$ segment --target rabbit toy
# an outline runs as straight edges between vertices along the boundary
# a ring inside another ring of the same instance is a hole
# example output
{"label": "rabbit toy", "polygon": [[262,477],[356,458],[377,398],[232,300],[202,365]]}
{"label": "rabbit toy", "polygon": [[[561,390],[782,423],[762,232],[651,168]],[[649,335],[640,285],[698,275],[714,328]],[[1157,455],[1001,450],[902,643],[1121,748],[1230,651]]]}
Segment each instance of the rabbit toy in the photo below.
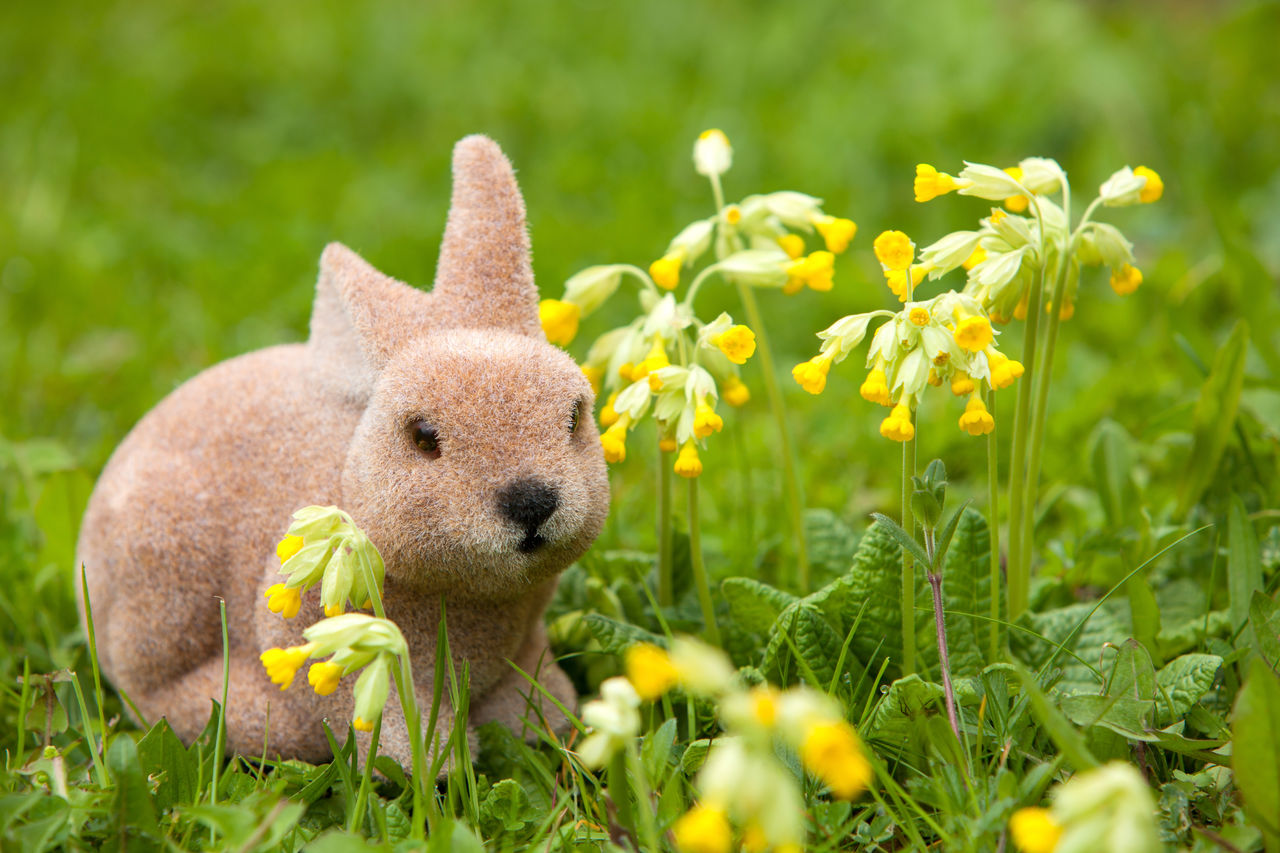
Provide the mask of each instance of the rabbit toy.
{"label": "rabbit toy", "polygon": [[[432,292],[422,292],[383,275],[341,244],[330,244],[322,255],[308,342],[255,351],[212,367],[179,387],[139,422],[111,457],[89,502],[78,543],[78,562],[85,567],[102,667],[149,723],[163,716],[188,743],[201,732],[224,681],[219,598],[225,600],[230,646],[227,745],[232,752],[259,753],[268,732],[271,753],[316,762],[332,758],[321,720],[341,730],[353,713],[350,689],[320,696],[301,686],[282,692],[269,681],[258,658],[263,649],[299,644],[302,630],[323,616],[317,586],[304,596],[298,618],[286,620],[265,607],[264,591],[281,580],[275,548],[296,508],[337,504],[366,532],[386,562],[385,608],[408,642],[420,708],[430,708],[439,614],[443,600],[452,655],[470,670],[469,727],[498,719],[516,731],[539,712],[555,727],[564,716],[512,667],[528,673],[567,708],[575,705],[575,689],[550,656],[542,616],[560,572],[585,552],[602,527],[610,499],[590,384],[569,356],[547,342],[539,324],[524,206],[511,166],[494,141],[471,135],[455,146],[451,205]],[[410,752],[404,718],[393,695],[384,715],[381,750],[407,765]],[[441,731],[452,725],[451,709],[442,708]]]}

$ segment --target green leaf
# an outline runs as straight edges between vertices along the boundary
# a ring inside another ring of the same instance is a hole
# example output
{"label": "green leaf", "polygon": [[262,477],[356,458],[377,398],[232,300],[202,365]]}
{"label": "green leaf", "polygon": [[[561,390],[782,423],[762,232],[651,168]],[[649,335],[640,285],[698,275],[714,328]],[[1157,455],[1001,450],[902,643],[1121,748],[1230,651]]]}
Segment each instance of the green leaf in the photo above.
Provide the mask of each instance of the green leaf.
{"label": "green leaf", "polygon": [[1136,505],[1136,493],[1131,474],[1133,467],[1132,439],[1124,427],[1109,419],[1103,419],[1096,427],[1090,441],[1089,457],[1095,487],[1110,529],[1117,529],[1125,525],[1128,519],[1133,516]]}
{"label": "green leaf", "polygon": [[139,764],[143,772],[154,784],[154,802],[156,809],[162,813],[177,805],[194,804],[198,793],[197,767],[194,759],[163,717],[137,744]]}
{"label": "green leaf", "polygon": [[[1125,586],[1135,638],[1152,652],[1153,657],[1159,657],[1159,646],[1158,641],[1161,625],[1160,613],[1154,591],[1143,574],[1137,574],[1126,581]],[[1158,663],[1164,663],[1161,657]]]}
{"label": "green leaf", "polygon": [[1259,590],[1254,590],[1250,603],[1250,623],[1258,650],[1273,669],[1280,666],[1280,607],[1277,607],[1276,602]]}
{"label": "green leaf", "polygon": [[709,739],[704,738],[690,742],[681,756],[681,771],[688,776],[692,776],[705,762],[711,743]]}
{"label": "green leaf", "polygon": [[52,474],[44,483],[35,511],[36,522],[43,536],[43,541],[37,558],[40,566],[54,565],[61,569],[69,569],[74,565],[76,544],[80,521],[93,486],[92,480],[80,470],[67,470]]}
{"label": "green leaf", "polygon": [[1079,771],[1090,769],[1097,766],[1098,762],[1088,748],[1082,735],[1053,705],[1040,687],[1034,675],[1020,664],[1014,664],[1014,670],[1029,698],[1032,713],[1057,745],[1063,757]]}
{"label": "green leaf", "polygon": [[1234,425],[1243,384],[1247,346],[1249,338],[1248,325],[1242,320],[1238,320],[1226,341],[1216,354],[1211,371],[1201,387],[1200,394],[1192,414],[1192,445],[1188,458],[1188,465],[1178,486],[1178,517],[1184,517],[1197,502],[1214,477]]}
{"label": "green leaf", "polygon": [[873,518],[893,536],[900,546],[911,553],[921,567],[929,567],[930,563],[927,553],[921,545],[896,522],[881,513],[873,513]]}
{"label": "green leaf", "polygon": [[659,785],[666,772],[676,735],[677,727],[675,718],[669,718],[657,729],[644,736],[641,748],[641,757],[643,765],[653,786]]}
{"label": "green leaf", "polygon": [[864,730],[868,737],[883,743],[889,751],[919,736],[923,729],[921,723],[924,718],[932,716],[946,716],[944,690],[941,685],[925,681],[915,674],[894,681],[873,709]]}
{"label": "green leaf", "polygon": [[805,533],[810,565],[823,577],[843,574],[848,568],[858,547],[858,537],[852,528],[831,511],[823,508],[809,508],[804,512]]}
{"label": "green leaf", "polygon": [[[985,664],[983,650],[989,635],[989,623],[963,614],[990,615],[990,540],[988,526],[982,514],[973,508],[964,508],[953,520],[955,525],[942,572],[944,607],[948,612],[947,627],[951,666],[955,677],[976,676]],[[936,634],[931,618],[920,646],[922,660],[937,662]]]}
{"label": "green leaf", "polygon": [[664,638],[636,626],[620,622],[595,613],[589,613],[584,616],[585,623],[606,654],[620,654],[635,643],[646,642],[665,647],[666,643]]}
{"label": "green leaf", "polygon": [[0,834],[0,848],[26,852],[57,849],[63,845],[72,828],[72,813],[68,802],[60,797],[49,795],[41,795],[25,815],[26,822],[9,832]]}
{"label": "green leaf", "polygon": [[1233,713],[1232,734],[1232,766],[1236,784],[1241,794],[1246,813],[1263,831],[1267,852],[1280,851],[1280,717],[1280,681],[1266,664],[1255,658],[1250,665],[1246,683],[1237,695]]}
{"label": "green leaf", "polygon": [[513,779],[505,779],[495,784],[490,788],[481,804],[481,826],[487,836],[492,836],[501,831],[515,832],[521,829],[526,822],[525,813],[531,809],[529,799],[522,786]]}
{"label": "green leaf", "polygon": [[1238,495],[1232,495],[1228,515],[1228,555],[1227,564],[1229,595],[1229,609],[1234,629],[1245,624],[1250,614],[1250,602],[1255,591],[1263,587],[1260,553],[1256,536],[1243,503]]}
{"label": "green leaf", "polygon": [[140,832],[153,837],[157,836],[157,822],[146,778],[141,768],[135,743],[128,733],[115,735],[107,751],[106,760],[115,788],[111,806],[111,813],[114,820],[113,833],[118,837],[114,839],[122,850],[130,845],[129,838]]}
{"label": "green leaf", "polygon": [[729,604],[731,613],[738,626],[749,632],[766,635],[784,609],[798,599],[794,595],[752,579],[743,577],[731,577],[721,583],[721,592]]}
{"label": "green leaf", "polygon": [[1204,654],[1185,654],[1171,661],[1157,673],[1158,699],[1157,719],[1162,725],[1166,725],[1185,716],[1191,708],[1209,692],[1224,660],[1216,655]]}
{"label": "green leaf", "polygon": [[[835,675],[835,662],[839,657],[843,638],[835,633],[820,609],[804,601],[798,601],[789,606],[779,617],[772,628],[762,667],[765,672],[773,675],[775,680],[786,681],[788,672],[794,676],[798,673],[817,680],[812,686],[820,690],[825,688]],[[797,652],[800,658],[795,667],[786,667],[786,663]]]}
{"label": "green leaf", "polygon": [[1063,697],[1061,703],[1063,711],[1072,722],[1082,726],[1101,726],[1132,740],[1148,741],[1152,739],[1152,716],[1155,709],[1156,677],[1150,656],[1142,645],[1135,640],[1130,639],[1119,646],[1115,658],[1110,667],[1103,695],[1076,694]]}

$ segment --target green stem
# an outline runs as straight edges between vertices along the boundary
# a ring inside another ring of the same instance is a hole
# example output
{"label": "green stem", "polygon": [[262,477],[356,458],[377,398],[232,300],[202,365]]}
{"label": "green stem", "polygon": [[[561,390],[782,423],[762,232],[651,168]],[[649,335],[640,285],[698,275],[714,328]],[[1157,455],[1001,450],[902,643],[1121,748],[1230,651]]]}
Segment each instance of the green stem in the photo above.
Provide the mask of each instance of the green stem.
{"label": "green stem", "polygon": [[[989,643],[989,663],[994,663],[999,659],[1000,565],[998,449],[996,427],[988,435],[987,450],[989,501],[990,581],[989,593],[991,621]],[[996,389],[990,388],[987,394],[987,408],[998,426],[999,422],[996,418]]]}
{"label": "green stem", "polygon": [[220,618],[221,624],[223,651],[223,672],[221,701],[215,738],[215,753],[213,757],[212,774],[212,784],[210,798],[210,805],[216,805],[219,780],[219,770],[224,756],[226,727],[225,723],[226,705],[229,683],[229,640],[226,617],[226,604],[224,599],[219,598]]}
{"label": "green stem", "polygon": [[660,850],[652,809],[652,797],[647,778],[633,738],[626,751],[626,760],[633,782],[638,805],[640,832],[643,836],[644,849],[654,851]]}
{"label": "green stem", "polygon": [[699,602],[706,625],[706,638],[713,646],[720,647],[721,642],[702,553],[698,506],[698,482],[696,477],[689,479],[688,506],[691,567]]}
{"label": "green stem", "polygon": [[1029,428],[1030,409],[1034,382],[1040,313],[1044,281],[1042,269],[1040,278],[1031,285],[1029,293],[1022,355],[1026,381],[1021,383],[1014,418],[1009,481],[1009,505],[1010,509],[1008,558],[1008,620],[1013,621],[1027,609],[1029,598],[1029,567],[1021,564],[1025,486],[1025,468]]}
{"label": "green stem", "polygon": [[[671,467],[668,463],[670,454],[660,449],[658,453],[658,481],[657,514],[658,549],[657,560],[657,599],[660,606],[670,606],[674,604],[672,557],[673,534],[671,516]],[[662,438],[659,434],[659,444]]]}
{"label": "green stem", "polygon": [[803,516],[803,498],[795,467],[794,454],[781,393],[778,383],[767,335],[752,288],[741,282],[737,282],[737,289],[747,314],[749,326],[755,332],[757,345],[756,356],[760,361],[767,394],[778,432],[779,450],[783,465],[783,482],[795,548],[796,568],[796,585],[801,594],[808,594],[810,585],[810,575]]}
{"label": "green stem", "polygon": [[1026,480],[1025,506],[1022,514],[1023,528],[1019,564],[1030,570],[1043,436],[1047,410],[1047,401],[1059,328],[1061,323],[1061,309],[1069,271],[1070,262],[1069,257],[1060,259],[1051,296],[1051,311],[1044,351],[1035,384],[1036,396],[1031,424],[1029,458]]}
{"label": "green stem", "polygon": [[355,805],[348,818],[347,831],[352,832],[362,831],[367,798],[371,783],[372,770],[380,736],[382,718],[380,714],[374,721],[371,736],[369,749],[367,754]]}
{"label": "green stem", "polygon": [[[902,623],[902,675],[914,674],[916,668],[915,627],[915,571],[914,560],[909,551],[903,549],[901,615]],[[909,536],[914,537],[914,520],[910,504],[916,460],[915,437],[903,443],[902,514],[902,526]]]}

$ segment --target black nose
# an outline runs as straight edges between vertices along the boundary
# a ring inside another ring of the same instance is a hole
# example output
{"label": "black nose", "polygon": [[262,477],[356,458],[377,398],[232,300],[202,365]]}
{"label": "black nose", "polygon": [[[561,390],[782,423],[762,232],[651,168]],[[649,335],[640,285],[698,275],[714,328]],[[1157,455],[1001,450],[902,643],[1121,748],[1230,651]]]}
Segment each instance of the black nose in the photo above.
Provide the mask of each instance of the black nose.
{"label": "black nose", "polygon": [[533,551],[546,542],[538,533],[538,529],[556,510],[559,502],[557,490],[535,479],[520,479],[510,483],[500,490],[497,497],[499,511],[507,518],[522,528],[525,536],[517,548],[526,553]]}

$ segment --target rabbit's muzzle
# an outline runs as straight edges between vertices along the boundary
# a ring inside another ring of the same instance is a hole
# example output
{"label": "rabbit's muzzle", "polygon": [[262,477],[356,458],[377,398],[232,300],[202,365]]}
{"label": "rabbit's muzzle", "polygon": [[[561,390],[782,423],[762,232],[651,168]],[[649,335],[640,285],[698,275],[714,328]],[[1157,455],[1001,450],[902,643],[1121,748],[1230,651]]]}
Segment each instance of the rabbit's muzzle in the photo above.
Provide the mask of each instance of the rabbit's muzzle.
{"label": "rabbit's muzzle", "polygon": [[538,531],[542,524],[549,519],[559,506],[558,490],[535,479],[527,478],[513,481],[502,488],[497,495],[498,507],[502,515],[522,528],[525,536],[516,548],[523,553],[532,553],[548,541]]}

